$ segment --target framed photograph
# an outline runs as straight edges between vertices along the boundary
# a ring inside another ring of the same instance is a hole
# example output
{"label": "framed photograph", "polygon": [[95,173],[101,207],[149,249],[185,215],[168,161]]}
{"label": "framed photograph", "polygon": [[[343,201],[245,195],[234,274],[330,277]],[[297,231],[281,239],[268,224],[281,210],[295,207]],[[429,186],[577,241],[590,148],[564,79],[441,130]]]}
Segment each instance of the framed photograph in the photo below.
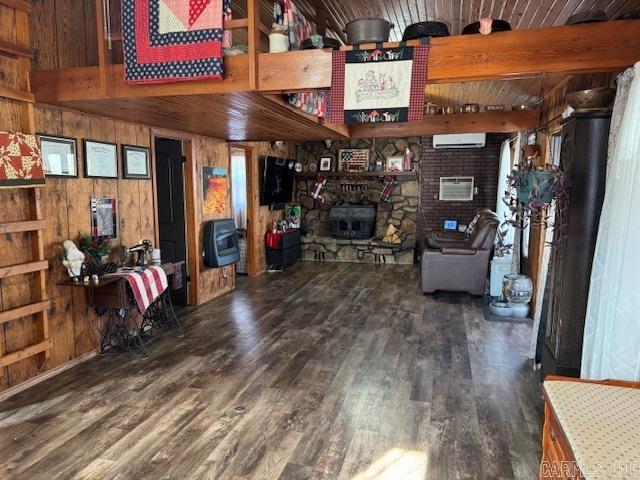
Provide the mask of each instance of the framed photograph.
{"label": "framed photograph", "polygon": [[100,236],[112,238],[117,238],[117,222],[116,199],[110,198],[90,198],[91,220],[91,235],[96,237]]}
{"label": "framed photograph", "polygon": [[319,161],[319,171],[324,172],[330,172],[332,169],[332,157],[321,157]]}
{"label": "framed photograph", "polygon": [[84,175],[88,178],[118,179],[117,144],[106,142],[100,142],[86,139],[83,141],[84,149]]}
{"label": "framed photograph", "polygon": [[128,145],[122,145],[123,178],[130,179],[151,179],[150,166],[150,150],[147,148]]}
{"label": "framed photograph", "polygon": [[78,177],[77,164],[77,148],[75,138],[52,136],[44,134],[37,134],[40,141],[41,151],[45,175],[51,177]]}
{"label": "framed photograph", "polygon": [[386,169],[388,171],[394,171],[399,172],[403,171],[403,167],[404,159],[402,156],[393,156],[387,158],[387,162]]}

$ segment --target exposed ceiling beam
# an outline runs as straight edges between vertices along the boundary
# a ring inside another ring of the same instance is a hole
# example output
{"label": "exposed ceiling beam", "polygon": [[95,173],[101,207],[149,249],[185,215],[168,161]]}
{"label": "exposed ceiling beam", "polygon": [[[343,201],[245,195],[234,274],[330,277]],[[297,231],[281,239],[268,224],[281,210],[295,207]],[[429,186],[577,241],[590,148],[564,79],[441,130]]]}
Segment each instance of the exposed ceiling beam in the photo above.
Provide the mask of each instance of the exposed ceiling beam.
{"label": "exposed ceiling beam", "polygon": [[532,129],[536,127],[539,115],[537,110],[489,112],[425,116],[422,123],[384,123],[351,125],[349,129],[352,138],[375,138],[405,136],[415,136],[456,133],[508,133]]}
{"label": "exposed ceiling beam", "polygon": [[[598,23],[492,33],[486,36],[480,35],[455,36],[432,39],[429,55],[427,78],[427,83],[450,83],[477,80],[493,80],[534,77],[549,74],[571,74],[610,71],[626,68],[640,59],[640,23],[636,19]],[[260,55],[259,69],[260,75],[260,91],[282,92],[320,88],[329,88],[331,83],[331,53],[328,49]]]}

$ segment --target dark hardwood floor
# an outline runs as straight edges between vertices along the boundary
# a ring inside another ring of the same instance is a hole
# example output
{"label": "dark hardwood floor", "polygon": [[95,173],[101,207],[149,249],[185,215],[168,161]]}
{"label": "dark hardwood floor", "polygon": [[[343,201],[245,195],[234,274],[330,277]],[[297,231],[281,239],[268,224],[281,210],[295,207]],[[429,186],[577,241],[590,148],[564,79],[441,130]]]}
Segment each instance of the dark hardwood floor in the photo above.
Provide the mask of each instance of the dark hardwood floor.
{"label": "dark hardwood floor", "polygon": [[531,325],[486,322],[478,299],[466,295],[442,294],[425,298],[420,291],[417,267],[300,263],[284,273],[270,274],[249,281],[241,280],[235,292],[186,313],[187,334],[182,340],[170,332],[149,346],[150,358],[145,361],[136,354],[108,354],[91,360],[0,403],[0,478],[21,479],[317,479],[374,480],[535,479],[539,460],[542,408],[535,376],[526,360]]}

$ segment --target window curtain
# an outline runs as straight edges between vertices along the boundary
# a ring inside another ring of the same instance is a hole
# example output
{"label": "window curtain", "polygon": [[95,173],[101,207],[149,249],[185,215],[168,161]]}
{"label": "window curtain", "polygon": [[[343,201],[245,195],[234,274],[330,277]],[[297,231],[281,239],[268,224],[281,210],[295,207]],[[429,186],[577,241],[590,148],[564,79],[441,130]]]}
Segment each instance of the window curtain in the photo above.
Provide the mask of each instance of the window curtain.
{"label": "window curtain", "polygon": [[511,173],[513,167],[512,163],[511,144],[511,140],[505,140],[502,144],[501,148],[499,168],[498,180],[496,211],[501,223],[500,229],[507,232],[504,238],[504,244],[513,244],[514,240],[514,227],[510,224],[506,224],[502,225],[505,221],[510,220],[512,216],[509,207],[504,201],[505,193],[509,187],[508,177]]}
{"label": "window curtain", "polygon": [[236,228],[243,229],[247,229],[247,188],[246,179],[247,175],[246,170],[246,156],[244,151],[233,151],[231,158],[232,207]]}
{"label": "window curtain", "polygon": [[584,337],[581,376],[588,379],[602,379],[611,378],[635,381],[640,381],[640,295],[637,290],[640,277],[640,256],[638,249],[640,240],[640,61],[618,77],[618,89],[612,117],[610,151],[605,194],[592,270]]}

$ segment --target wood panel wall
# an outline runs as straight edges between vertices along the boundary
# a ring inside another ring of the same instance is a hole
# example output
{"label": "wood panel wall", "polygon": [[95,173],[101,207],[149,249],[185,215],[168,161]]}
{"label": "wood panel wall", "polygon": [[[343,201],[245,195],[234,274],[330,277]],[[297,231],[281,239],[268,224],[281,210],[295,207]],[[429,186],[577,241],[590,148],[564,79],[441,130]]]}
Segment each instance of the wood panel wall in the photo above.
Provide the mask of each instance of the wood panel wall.
{"label": "wood panel wall", "polygon": [[58,69],[98,65],[97,29],[95,8],[96,4],[95,0],[38,0],[33,3],[33,11],[31,15],[31,41],[34,52],[33,69]]}
{"label": "wood panel wall", "polygon": [[[43,214],[48,223],[45,232],[45,254],[50,264],[47,287],[52,304],[50,312],[50,328],[53,345],[49,362],[41,368],[35,359],[28,359],[7,367],[0,381],[0,390],[14,386],[42,372],[56,367],[94,350],[97,346],[97,331],[101,321],[87,304],[85,290],[56,285],[67,276],[58,258],[62,243],[66,238],[76,239],[79,232],[88,233],[90,229],[89,200],[93,197],[108,197],[118,199],[119,234],[113,245],[133,245],[146,238],[155,239],[156,233],[152,180],[133,180],[121,178],[117,180],[89,179],[83,177],[83,150],[82,139],[86,138],[117,143],[120,157],[120,145],[126,144],[150,147],[151,131],[150,127],[38,104],[36,110],[36,127],[39,132],[76,138],[78,149],[78,165],[79,177],[71,179],[49,178],[42,192]],[[231,216],[230,193],[225,211],[217,215],[205,215],[202,211],[202,165],[209,165],[229,169],[228,145],[225,141],[204,137],[191,137],[196,172],[195,191],[198,239],[197,252],[201,251],[204,222]],[[225,279],[222,269],[206,269],[199,254],[198,303],[203,303],[231,290],[235,285],[233,268],[229,268]],[[0,332],[3,351],[11,351],[37,341],[43,334],[30,317],[4,325]],[[1,299],[0,308],[4,310],[29,303],[32,289],[31,279],[24,276],[3,280],[0,284]],[[0,261],[0,266],[26,262],[30,254],[30,234],[0,235],[0,251],[5,252]],[[0,190],[3,208],[0,214],[0,221],[26,220],[29,215],[26,190]],[[2,100],[3,109],[0,113],[0,129],[20,130],[20,109],[9,100]]]}
{"label": "wood panel wall", "polygon": [[[192,151],[196,169],[195,176],[196,180],[195,189],[195,205],[198,228],[198,244],[196,250],[199,266],[199,280],[197,298],[197,304],[209,301],[235,288],[235,269],[233,265],[227,268],[210,268],[206,267],[202,256],[204,227],[207,222],[218,219],[231,218],[231,202],[230,187],[231,183],[230,170],[230,157],[229,148],[226,142],[205,137],[193,137],[192,144]],[[211,166],[227,170],[227,181],[228,189],[226,207],[223,212],[216,214],[203,214],[203,181],[202,166]]]}
{"label": "wood panel wall", "polygon": [[253,175],[252,183],[253,187],[249,193],[253,198],[253,210],[248,213],[250,219],[253,219],[254,225],[252,238],[248,238],[248,248],[252,248],[255,253],[255,274],[259,275],[266,272],[266,256],[265,235],[270,229],[274,221],[280,221],[283,217],[283,210],[270,211],[269,207],[265,206],[260,206],[259,189],[261,181],[260,176],[259,157],[268,155],[272,156],[295,159],[296,157],[296,144],[291,142],[286,142],[282,148],[273,148],[270,142],[249,142],[241,144],[251,148],[252,153],[252,157],[246,161],[252,161],[252,166],[251,171]]}

